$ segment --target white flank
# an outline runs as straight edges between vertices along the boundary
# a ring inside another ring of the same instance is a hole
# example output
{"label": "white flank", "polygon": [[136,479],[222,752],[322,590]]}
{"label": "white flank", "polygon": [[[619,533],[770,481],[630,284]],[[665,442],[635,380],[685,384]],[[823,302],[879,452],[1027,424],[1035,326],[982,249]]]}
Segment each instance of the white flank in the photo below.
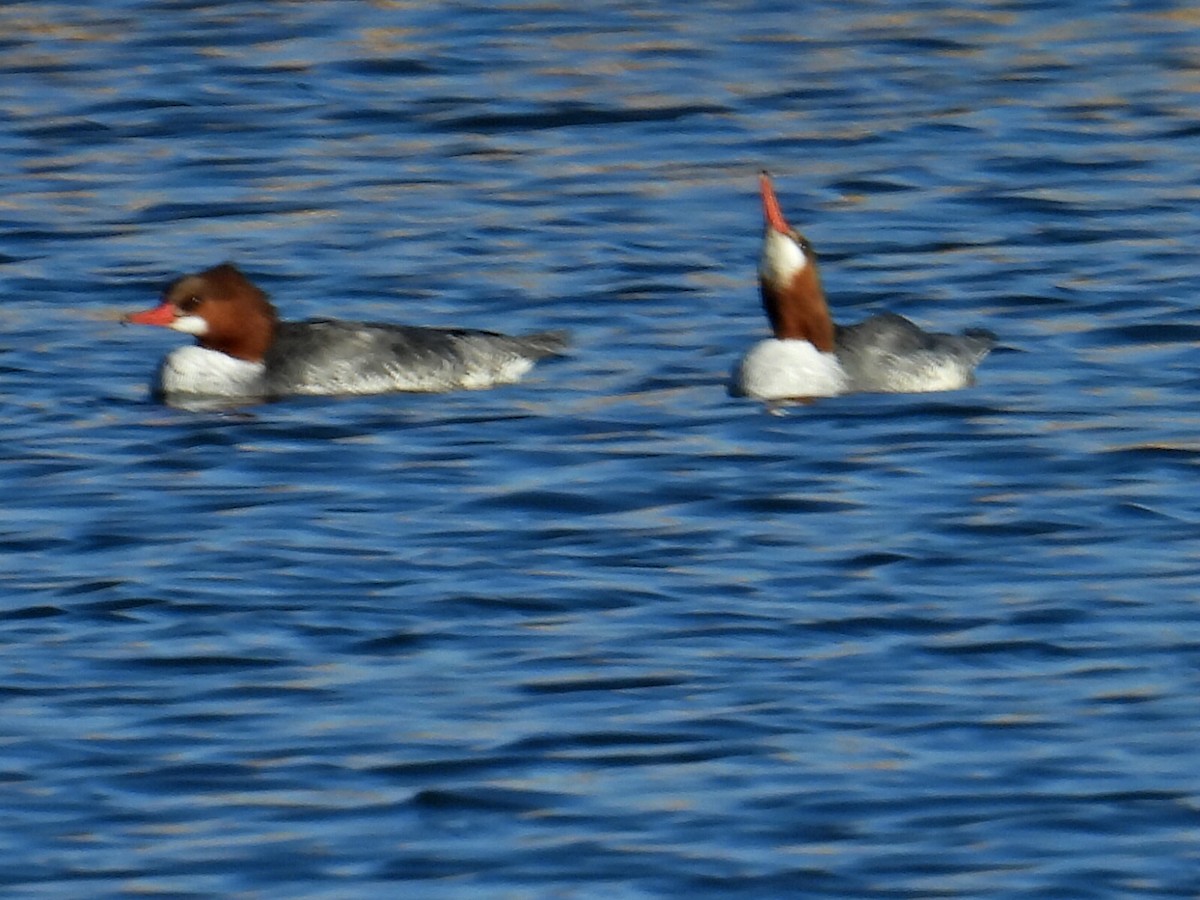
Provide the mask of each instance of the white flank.
{"label": "white flank", "polygon": [[472,390],[485,389],[497,384],[507,384],[516,382],[534,366],[534,360],[515,356],[501,363],[499,367],[492,369],[471,369],[464,373],[461,380],[461,386],[465,389]]}
{"label": "white flank", "polygon": [[900,357],[884,354],[847,360],[855,390],[894,393],[915,393],[949,391],[971,386],[974,382],[973,367],[951,356],[934,352],[920,352],[909,356]]}

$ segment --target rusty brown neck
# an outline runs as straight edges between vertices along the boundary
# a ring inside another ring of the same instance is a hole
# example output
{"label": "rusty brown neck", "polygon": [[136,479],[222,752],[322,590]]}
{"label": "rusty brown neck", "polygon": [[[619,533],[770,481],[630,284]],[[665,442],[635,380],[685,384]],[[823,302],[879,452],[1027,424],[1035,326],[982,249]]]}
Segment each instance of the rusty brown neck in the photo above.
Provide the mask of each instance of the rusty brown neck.
{"label": "rusty brown neck", "polygon": [[195,293],[204,298],[203,314],[208,326],[207,333],[197,338],[201,346],[252,362],[261,362],[275,338],[278,325],[278,316],[267,295],[250,281],[234,265],[225,263],[180,281],[173,291],[178,300]]}
{"label": "rusty brown neck", "polygon": [[199,344],[204,347],[222,352],[236,358],[253,362],[262,362],[274,339],[277,323],[274,319],[263,315],[258,309],[251,312],[243,311],[235,330],[223,328],[220,320],[210,321],[210,332],[198,339]]}
{"label": "rusty brown neck", "polygon": [[815,263],[811,263],[792,277],[791,282],[784,287],[760,279],[760,290],[764,309],[770,322],[775,338],[781,340],[805,340],[822,352],[833,352],[835,331]]}

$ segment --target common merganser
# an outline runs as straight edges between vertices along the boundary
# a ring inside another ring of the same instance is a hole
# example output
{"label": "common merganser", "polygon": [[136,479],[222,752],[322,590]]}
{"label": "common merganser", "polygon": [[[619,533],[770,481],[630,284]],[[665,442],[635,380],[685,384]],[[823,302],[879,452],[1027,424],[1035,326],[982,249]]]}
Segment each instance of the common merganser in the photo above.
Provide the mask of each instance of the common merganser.
{"label": "common merganser", "polygon": [[736,368],[732,388],[736,394],[764,400],[804,399],[853,392],[920,392],[954,390],[974,383],[974,369],[995,344],[995,335],[983,329],[970,329],[958,335],[925,332],[906,318],[892,313],[877,314],[858,324],[840,327],[832,321],[819,275],[816,255],[807,239],[786,223],[767,172],[760,174],[760,187],[766,223],[759,266],[761,300],[775,336],[751,347]]}
{"label": "common merganser", "polygon": [[195,336],[196,344],[173,350],[160,364],[156,387],[159,396],[263,399],[291,395],[371,394],[396,391],[429,392],[484,388],[517,381],[539,358],[561,354],[566,345],[565,334],[548,332],[516,337],[485,331],[318,319],[296,322],[281,321],[266,295],[230,263],[177,279],[166,288],[159,306],[123,317],[125,322],[160,326]]}

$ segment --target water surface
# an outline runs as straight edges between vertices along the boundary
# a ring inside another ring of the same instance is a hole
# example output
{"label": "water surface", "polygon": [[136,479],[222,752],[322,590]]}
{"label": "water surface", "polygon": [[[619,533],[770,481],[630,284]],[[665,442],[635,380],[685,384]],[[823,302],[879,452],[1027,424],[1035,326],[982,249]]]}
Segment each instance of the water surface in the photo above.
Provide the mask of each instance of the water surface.
{"label": "water surface", "polygon": [[[52,1],[0,6],[0,167],[10,175],[0,213],[3,630],[3,890],[12,897],[525,898],[1196,897],[1200,793],[1194,759],[1200,645],[1196,377],[1197,16],[1182,4],[876,3],[642,5],[125,2],[90,8]],[[570,329],[575,351],[510,388],[450,395],[295,400],[234,411],[183,411],[153,403],[148,378],[179,335],[117,325],[119,314],[148,306],[169,278],[231,258],[246,268],[290,317],[321,315],[520,330]],[[847,323],[887,308],[942,331],[984,326],[1002,338],[973,389],[944,395],[843,397],[774,414],[724,392],[738,354],[766,333],[752,278],[761,230],[755,172],[772,170],[786,211],[820,250],[834,314]]]}

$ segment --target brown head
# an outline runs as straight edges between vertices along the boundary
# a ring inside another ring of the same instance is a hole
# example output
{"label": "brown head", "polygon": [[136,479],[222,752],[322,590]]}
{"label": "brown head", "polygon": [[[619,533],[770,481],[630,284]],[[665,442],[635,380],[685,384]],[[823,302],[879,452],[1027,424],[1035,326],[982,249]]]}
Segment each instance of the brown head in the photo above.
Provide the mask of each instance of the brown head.
{"label": "brown head", "polygon": [[782,214],[768,173],[761,172],[760,185],[766,222],[759,268],[760,288],[763,306],[777,340],[806,340],[823,352],[832,352],[834,348],[834,325],[829,312],[819,275],[816,255],[808,241],[787,223]]}
{"label": "brown head", "polygon": [[158,306],[146,311],[125,316],[124,322],[162,326],[195,336],[199,345],[246,361],[261,362],[274,338],[278,317],[266,294],[249,281],[233,264],[225,263],[199,273],[182,277],[167,287]]}

